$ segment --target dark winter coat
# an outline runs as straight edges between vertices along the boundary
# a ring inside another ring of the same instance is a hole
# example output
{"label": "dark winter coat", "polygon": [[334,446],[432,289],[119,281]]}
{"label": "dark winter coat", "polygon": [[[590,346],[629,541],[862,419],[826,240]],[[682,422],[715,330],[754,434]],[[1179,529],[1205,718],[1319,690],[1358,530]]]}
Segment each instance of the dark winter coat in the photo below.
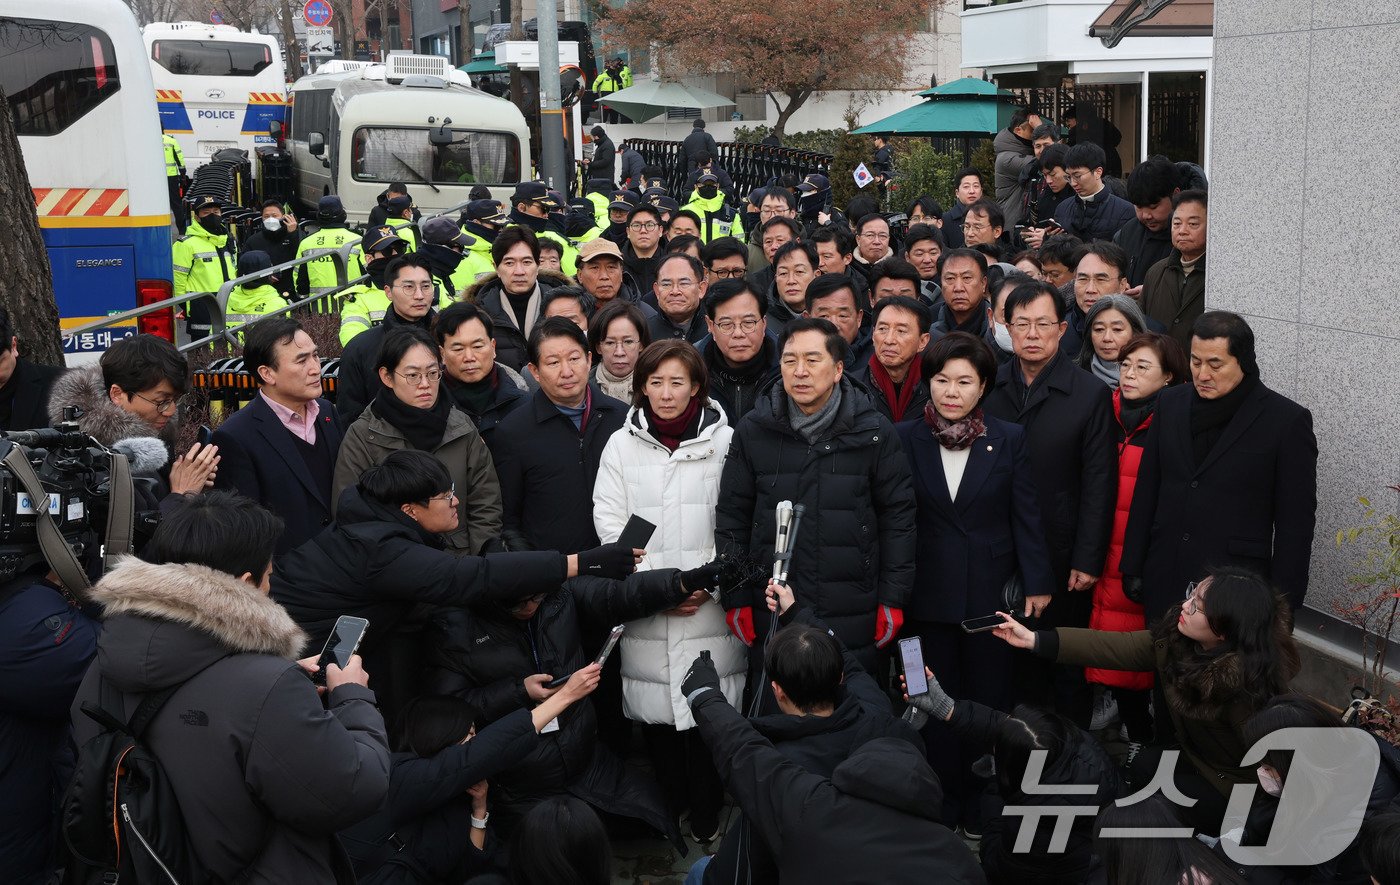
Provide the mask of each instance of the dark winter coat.
{"label": "dark winter coat", "polygon": [[[1007,804],[1043,808],[1052,817],[1040,819],[1029,851],[1023,852],[1013,849],[1021,827],[1033,825],[1030,816],[998,813],[985,822],[980,850],[983,868],[992,882],[1082,883],[1097,863],[1094,853],[1095,814],[1077,815],[1073,818],[1064,851],[1049,851],[1052,834],[1053,809],[1072,806],[1100,809],[1126,792],[1119,771],[1095,737],[1071,725],[1066,743],[1054,758],[1047,760],[1038,783],[1045,785],[1095,785],[1094,793],[1024,794],[1017,783],[1013,793],[999,797]],[[960,738],[976,746],[992,746],[1009,715],[974,702],[959,699],[947,724]]]}
{"label": "dark winter coat", "polygon": [[1110,391],[1099,379],[1076,367],[1062,350],[1041,372],[1027,394],[1018,359],[1000,366],[995,386],[982,405],[989,415],[1024,426],[1054,576],[1057,586],[1065,586],[1071,568],[1095,576],[1102,574],[1113,519],[1117,474],[1115,440]]}
{"label": "dark winter coat", "polygon": [[48,403],[51,389],[55,381],[63,372],[62,368],[34,363],[24,358],[17,358],[10,380],[5,386],[13,389],[9,410],[9,419],[0,427],[2,431],[39,429],[49,426]]}
{"label": "dark winter coat", "polygon": [[962,228],[963,222],[967,212],[968,205],[956,200],[953,206],[943,216],[943,224],[941,231],[946,244],[945,251],[964,247],[966,243]]}
{"label": "dark winter coat", "polygon": [[354,423],[382,386],[375,365],[385,337],[391,329],[407,326],[417,326],[430,334],[436,312],[430,309],[426,315],[417,321],[410,321],[401,317],[391,306],[385,313],[381,323],[359,333],[345,346],[340,359],[336,389],[336,409],[345,428]]}
{"label": "dark winter coat", "polygon": [[[716,546],[719,551],[769,558],[775,535],[773,512],[779,500],[805,505],[789,577],[801,603],[813,609],[866,667],[873,670],[875,633],[879,606],[903,609],[910,601],[914,576],[915,542],[915,506],[909,471],[893,427],[849,379],[842,378],[842,398],[835,421],[822,438],[810,445],[793,430],[788,416],[789,401],[780,380],[761,393],[754,409],[738,423],[724,468],[716,514]],[[760,598],[723,600],[728,609],[752,604],[759,622],[763,603]]]}
{"label": "dark winter coat", "polygon": [[715,139],[703,129],[693,128],[691,132],[685,137],[682,143],[682,150],[687,172],[695,169],[698,164],[697,157],[704,152],[708,152],[713,159],[718,157],[718,149]]}
{"label": "dark winter coat", "polygon": [[51,855],[55,840],[55,805],[74,763],[69,737],[69,707],[96,648],[100,628],[94,611],[87,614],[68,600],[62,592],[31,574],[21,575],[0,589],[0,798],[0,865],[7,881],[21,885],[42,885],[57,865]]}
{"label": "dark winter coat", "polygon": [[605,135],[600,138],[595,138],[593,142],[593,153],[587,169],[587,179],[606,180],[610,186],[616,183],[616,165],[617,159],[616,148],[611,139]]}
{"label": "dark winter coat", "polygon": [[[1201,580],[1212,566],[1231,565],[1250,569],[1273,581],[1295,609],[1302,605],[1307,588],[1317,506],[1317,444],[1310,411],[1260,383],[1250,392],[1203,463],[1196,465],[1192,447],[1190,407],[1197,394],[1188,383],[1161,392],[1152,428],[1148,431],[1124,541],[1122,574],[1143,577],[1143,600],[1149,625],[1183,596],[1188,582]],[[1202,514],[1210,514],[1210,526],[1202,525]]]}
{"label": "dark winter coat", "polygon": [[464,413],[476,427],[482,438],[490,449],[494,436],[494,430],[502,419],[528,400],[529,388],[519,372],[498,363],[495,368],[494,397],[484,410],[477,413],[463,397],[454,395],[454,382],[444,375],[442,393],[452,396],[455,407]]}
{"label": "dark winter coat", "polygon": [[654,316],[648,318],[650,337],[653,342],[676,338],[695,344],[709,336],[704,308],[700,307],[685,326],[678,326],[662,313],[659,312]]}
{"label": "dark winter coat", "polygon": [[[835,708],[829,716],[802,716],[777,713],[749,719],[751,726],[787,759],[808,772],[828,778],[855,749],[874,739],[887,738],[902,740],[921,751],[924,745],[914,728],[893,715],[887,694],[844,647],[843,682]],[[756,884],[777,882],[777,870],[772,853],[743,818],[731,825],[705,875],[705,885],[729,885],[736,880],[735,871],[741,871],[737,880]],[[794,605],[781,619],[784,626],[796,622],[826,628],[807,608]]]}
{"label": "dark winter coat", "polygon": [[521,709],[480,730],[469,742],[450,746],[427,759],[410,753],[394,753],[388,795],[384,806],[373,815],[340,835],[353,861],[357,878],[365,885],[432,885],[464,881],[489,869],[496,849],[494,833],[488,828],[485,846],[478,851],[468,838],[472,809],[466,789],[515,765],[535,751],[539,743],[529,711]]}
{"label": "dark winter coat", "polygon": [[[925,406],[931,401],[928,382],[922,379],[916,383],[910,402],[901,415],[893,415],[893,404],[887,401],[884,390],[872,378],[872,370],[875,360],[871,359],[855,377],[868,393],[873,404],[880,413],[894,424],[919,418],[924,414]],[[922,359],[922,354],[916,354],[915,359]]]}
{"label": "dark winter coat", "polygon": [[[1112,395],[1116,433],[1118,437],[1118,476],[1117,499],[1108,555],[1103,573],[1093,588],[1093,609],[1089,625],[1092,629],[1125,632],[1146,629],[1146,623],[1142,603],[1130,601],[1124,593],[1121,566],[1123,543],[1143,453],[1143,445],[1155,415],[1155,405],[1138,426],[1129,429],[1122,424],[1121,392],[1115,388]],[[1146,690],[1152,687],[1152,675],[1147,672],[1127,672],[1089,667],[1086,671],[1086,681],[1133,690]]]}
{"label": "dark winter coat", "polygon": [[1162,229],[1154,232],[1148,229],[1135,217],[1122,226],[1112,239],[1127,252],[1129,259],[1127,278],[1130,287],[1135,287],[1143,284],[1148,271],[1156,263],[1169,257],[1173,251],[1169,225],[1164,225]]}
{"label": "dark winter coat", "polygon": [[1052,575],[1029,453],[1027,432],[1019,425],[986,415],[986,434],[972,443],[956,499],[950,499],[939,443],[922,417],[898,425],[897,431],[909,459],[917,505],[916,590],[905,614],[920,620],[954,624],[1003,609],[1003,586],[1014,573],[1020,573],[1026,595],[1050,595],[1063,588]]}
{"label": "dark winter coat", "polygon": [[1075,195],[1063,200],[1056,210],[1055,219],[1063,230],[1078,237],[1086,243],[1095,240],[1112,240],[1115,233],[1129,221],[1136,219],[1135,208],[1128,201],[1114,194],[1106,182],[1104,187],[1088,201]]}
{"label": "dark winter coat", "polygon": [[781,882],[836,882],[853,885],[927,881],[934,870],[940,883],[983,883],[986,878],[967,847],[939,821],[943,792],[922,751],[902,739],[880,738],[859,746],[825,778],[789,760],[724,700],[722,693],[711,690],[700,695],[693,706],[698,725],[728,790],[757,834],[774,852]]}
{"label": "dark winter coat", "polygon": [[[273,266],[291,261],[296,258],[301,239],[301,230],[288,232],[284,228],[280,237],[275,237],[259,226],[239,248],[240,255],[255,251],[261,251],[269,255]],[[295,270],[281,271],[276,288],[286,296],[295,296]]]}
{"label": "dark winter coat", "polygon": [[[284,426],[262,396],[255,396],[251,401],[228,417],[213,434],[212,441],[219,449],[220,464],[215,480],[216,487],[235,491],[257,502],[282,518],[285,524],[276,549],[277,554],[286,553],[315,536],[331,522],[333,500],[328,489],[321,489],[298,448],[298,441]],[[327,400],[318,400],[317,434],[324,435],[328,477],[334,468],[343,436],[340,416]]]}
{"label": "dark winter coat", "polygon": [[[433,650],[433,669],[427,681],[430,691],[460,696],[479,709],[483,723],[493,723],[533,704],[524,687],[524,677],[544,672],[563,677],[586,664],[580,628],[616,624],[645,617],[673,607],[686,597],[676,570],[661,569],[637,573],[623,581],[581,576],[556,585],[529,621],[521,621],[500,606],[483,603],[466,610],[446,610],[433,620],[428,647]],[[491,790],[492,804],[518,815],[541,797],[568,792],[603,810],[645,821],[662,833],[674,831],[656,784],[629,771],[597,741],[597,714],[587,698],[560,714],[558,730],[541,734],[535,748],[521,762],[500,773]]]}
{"label": "dark winter coat", "polygon": [[371,623],[360,648],[369,672],[385,674],[393,662],[380,659],[393,632],[405,620],[415,603],[462,607],[477,599],[512,601],[560,584],[566,575],[564,557],[551,551],[491,554],[483,557],[455,555],[444,549],[442,537],[427,532],[400,511],[366,498],[353,486],[343,492],[334,524],[304,545],[275,560],[271,595],[309,635],[311,649],[321,648],[340,614],[364,617]]}
{"label": "dark winter coat", "polygon": [[100,678],[108,680],[123,694],[122,718],[131,717],[143,694],[181,685],[156,715],[144,738],[171,783],[196,854],[212,875],[229,882],[244,871],[249,883],[352,883],[354,879],[335,833],[373,813],[382,804],[389,785],[389,754],[373,691],[355,684],[341,685],[322,698],[295,660],[306,653],[306,637],[281,607],[260,590],[226,573],[193,564],[153,565],[128,557],[105,576],[92,593],[106,614],[96,662],[86,674],[72,707],[75,739],[80,746],[97,734],[99,726],[80,710],[84,703],[99,703]]}
{"label": "dark winter coat", "polygon": [[962,325],[957,323],[945,300],[940,297],[933,306],[934,320],[930,328],[930,344],[934,343],[953,331],[963,331],[983,339],[998,358],[999,364],[1009,360],[1011,355],[1001,349],[996,343],[995,330],[990,317],[991,305],[985,301]]}
{"label": "dark winter coat", "polygon": [[495,431],[494,452],[503,505],[503,527],[506,532],[520,535],[533,549],[552,549],[571,554],[599,545],[592,516],[592,492],[602,453],[609,437],[624,424],[627,405],[602,393],[595,384],[589,383],[590,407],[581,433],[540,389],[534,392],[529,403],[518,408],[499,423]]}
{"label": "dark winter coat", "polygon": [[1141,296],[1141,305],[1146,316],[1163,324],[1168,334],[1181,344],[1185,353],[1190,354],[1191,332],[1194,322],[1205,312],[1206,258],[1204,254],[1198,260],[1192,273],[1188,275],[1183,270],[1180,253],[1172,252],[1170,256],[1159,261],[1146,271]]}
{"label": "dark winter coat", "polygon": [[[494,330],[493,335],[496,345],[496,361],[518,372],[523,371],[528,362],[527,332],[521,329],[511,313],[504,305],[506,298],[499,277],[493,273],[479,279],[463,293],[462,300],[474,303],[491,318]],[[537,278],[540,299],[555,287],[572,284],[568,277],[548,271],[539,271]]]}
{"label": "dark winter coat", "polygon": [[707,336],[695,345],[706,365],[709,379],[709,396],[722,406],[731,423],[735,424],[754,407],[760,391],[779,376],[777,344],[777,337],[770,328],[766,333],[760,353],[749,365],[740,370],[733,369],[723,358],[712,337]]}
{"label": "dark winter coat", "polygon": [[634,280],[643,303],[648,303],[655,309],[654,285],[661,260],[666,256],[664,240],[658,245],[657,251],[650,257],[642,257],[636,254],[631,242],[624,242],[621,246],[625,271]]}
{"label": "dark winter coat", "polygon": [[621,163],[619,184],[635,188],[640,185],[642,172],[646,165],[645,160],[639,152],[630,147],[624,147],[620,156]]}

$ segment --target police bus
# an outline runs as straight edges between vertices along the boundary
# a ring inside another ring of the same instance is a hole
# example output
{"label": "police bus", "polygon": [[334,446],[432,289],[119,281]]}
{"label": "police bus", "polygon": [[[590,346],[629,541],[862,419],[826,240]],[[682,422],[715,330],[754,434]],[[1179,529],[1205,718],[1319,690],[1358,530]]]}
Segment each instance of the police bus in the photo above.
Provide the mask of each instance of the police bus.
{"label": "police bus", "polygon": [[[119,0],[68,0],[40,5],[29,0],[0,0],[0,82],[6,94],[37,207],[38,218],[51,266],[61,325],[67,330],[137,306],[167,299],[172,295],[171,222],[161,140],[151,76],[138,26],[127,4]],[[113,339],[137,333],[137,322],[75,337],[63,335],[68,354],[94,354],[106,349]],[[138,330],[173,337],[173,320],[167,310],[141,319]]]}
{"label": "police bus", "polygon": [[149,24],[142,30],[164,129],[179,141],[189,171],[209,161],[215,152],[228,148],[244,149],[254,159],[256,146],[275,144],[271,123],[283,123],[286,103],[286,78],[278,41],[270,35],[242,32],[230,26],[187,22]]}

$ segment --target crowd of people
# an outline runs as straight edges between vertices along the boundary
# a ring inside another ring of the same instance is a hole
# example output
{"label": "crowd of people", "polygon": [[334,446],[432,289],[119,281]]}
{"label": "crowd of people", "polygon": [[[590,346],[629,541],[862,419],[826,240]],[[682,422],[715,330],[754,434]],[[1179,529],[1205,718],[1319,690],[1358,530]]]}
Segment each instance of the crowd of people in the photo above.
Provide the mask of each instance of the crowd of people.
{"label": "crowd of people", "polygon": [[[243,364],[259,391],[201,443],[173,453],[190,369],[170,343],[144,334],[115,343],[98,364],[56,377],[17,357],[17,338],[0,317],[0,423],[23,425],[47,383],[48,418],[77,406],[79,427],[105,445],[154,436],[174,457],[136,465],[147,512],[136,550],[83,595],[40,572],[19,576],[0,597],[4,828],[0,860],[9,881],[41,883],[74,856],[54,834],[72,752],[161,696],[143,738],[165,769],[201,869],[216,881],[600,883],[610,880],[609,836],[646,834],[703,847],[687,883],[928,881],[1016,883],[1400,882],[1400,752],[1382,741],[1362,838],[1313,866],[1241,865],[1229,845],[1266,839],[1290,772],[1286,756],[1246,762],[1252,744],[1290,726],[1342,727],[1339,715],[1289,690],[1299,665],[1292,613],[1304,603],[1315,520],[1317,447],[1309,411],[1266,385],[1248,322],[1205,303],[1208,195],[1199,168],[1154,156],[1118,182],[1096,144],[1059,145],[1057,127],[1022,112],[1000,136],[991,198],[977,169],[960,172],[952,209],[925,195],[893,218],[864,196],[837,210],[822,174],[737,198],[710,150],[696,146],[689,195],[669,196],[642,167],[571,205],[541,183],[521,183],[507,207],[483,196],[454,220],[415,221],[406,188],[390,188],[359,249],[366,280],[343,300],[336,399],[325,399],[317,343],[293,316],[267,316],[243,332]],[[240,268],[354,240],[337,197],[324,198],[309,233],[272,203]],[[319,651],[345,614],[369,621],[357,655],[318,674]],[[313,263],[298,280],[272,278],[268,314],[285,313],[286,298],[335,284]],[[919,638],[928,688],[906,695],[895,645]],[[781,580],[771,577],[783,503],[802,508]],[[1244,834],[1224,827],[1231,791],[1257,785]],[[1105,834],[1154,823],[1186,828],[1169,839]],[[217,232],[219,206],[194,206],[191,231]],[[615,655],[593,661],[614,624],[626,625]],[[1040,816],[1077,807],[1067,830]],[[1104,735],[1126,745],[1126,757],[1110,757]]]}

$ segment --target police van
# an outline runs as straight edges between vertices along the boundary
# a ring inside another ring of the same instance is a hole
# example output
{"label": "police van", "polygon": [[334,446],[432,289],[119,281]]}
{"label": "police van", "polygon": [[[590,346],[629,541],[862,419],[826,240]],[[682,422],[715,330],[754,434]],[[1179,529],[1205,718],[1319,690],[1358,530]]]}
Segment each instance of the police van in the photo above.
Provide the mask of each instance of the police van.
{"label": "police van", "polygon": [[228,148],[244,149],[252,159],[258,145],[274,145],[274,123],[280,126],[285,119],[286,88],[285,70],[278,41],[271,35],[242,32],[230,26],[185,21],[149,24],[142,30],[164,130],[179,140],[189,171],[208,162],[215,152]]}
{"label": "police van", "polygon": [[169,299],[172,293],[171,219],[155,96],[138,25],[128,5],[120,0],[74,0],[40,5],[29,0],[0,0],[0,84],[6,93],[37,210],[38,220],[52,270],[54,288],[70,364],[93,358],[117,339],[143,331],[173,338],[173,317],[166,310],[134,322],[72,336],[68,330],[135,307]]}
{"label": "police van", "polygon": [[352,223],[363,223],[390,181],[406,182],[418,209],[427,216],[465,203],[473,186],[486,185],[497,199],[506,200],[530,168],[528,127],[522,114],[511,102],[472,88],[466,75],[453,69],[446,58],[392,53],[385,62],[345,70],[338,64],[298,80],[291,88],[285,146],[291,153],[298,199],[306,211],[313,211],[322,195],[339,195]]}

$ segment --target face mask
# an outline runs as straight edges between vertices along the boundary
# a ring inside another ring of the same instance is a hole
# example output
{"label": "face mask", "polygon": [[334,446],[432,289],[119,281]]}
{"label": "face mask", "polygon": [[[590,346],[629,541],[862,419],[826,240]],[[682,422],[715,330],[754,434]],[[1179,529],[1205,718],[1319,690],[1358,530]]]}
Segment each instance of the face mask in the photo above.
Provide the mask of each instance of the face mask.
{"label": "face mask", "polygon": [[1262,765],[1257,770],[1257,775],[1261,788],[1269,795],[1273,797],[1280,797],[1283,787],[1282,782],[1273,774]]}
{"label": "face mask", "polygon": [[217,235],[225,232],[225,226],[221,217],[217,215],[209,215],[198,219],[200,226],[209,233]]}
{"label": "face mask", "polygon": [[703,199],[710,199],[715,197],[718,192],[718,187],[711,185],[706,185],[698,187],[698,194]]}
{"label": "face mask", "polygon": [[1011,352],[1013,348],[1009,327],[999,324],[994,324],[994,336],[997,344],[1004,352]]}
{"label": "face mask", "polygon": [[265,230],[271,233],[279,232],[282,228],[282,219],[279,217],[268,217],[263,219],[262,223]]}
{"label": "face mask", "polygon": [[370,260],[365,266],[366,271],[374,288],[382,289],[384,286],[384,273],[388,263],[393,259],[390,257],[381,257]]}

